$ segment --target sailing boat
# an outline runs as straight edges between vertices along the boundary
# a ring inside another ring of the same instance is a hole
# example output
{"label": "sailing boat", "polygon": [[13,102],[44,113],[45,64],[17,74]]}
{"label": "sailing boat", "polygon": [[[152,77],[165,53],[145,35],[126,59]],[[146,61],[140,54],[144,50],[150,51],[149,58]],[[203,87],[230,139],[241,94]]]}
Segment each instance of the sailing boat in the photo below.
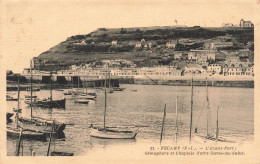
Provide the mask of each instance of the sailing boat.
{"label": "sailing boat", "polygon": [[107,100],[106,83],[106,77],[105,79],[105,98],[104,115],[104,126],[102,127],[94,127],[91,123],[90,128],[90,136],[93,137],[107,139],[135,139],[136,136],[138,132],[138,129],[135,131],[121,130],[111,129],[107,127],[106,126],[106,112]]}
{"label": "sailing boat", "polygon": [[[11,137],[15,137],[16,138],[20,136],[22,130],[23,132],[23,133],[22,137],[25,138],[44,141],[46,140],[46,134],[41,132],[33,131],[35,130],[22,129],[20,125],[19,127],[19,110],[16,110],[15,121],[14,127],[7,127],[6,132],[7,130],[7,136]],[[18,104],[17,108],[20,109],[20,102],[19,104],[20,96],[20,92],[19,81],[19,77],[18,79]]]}
{"label": "sailing boat", "polygon": [[66,99],[65,98],[56,100],[53,100],[52,93],[52,70],[50,73],[50,97],[46,99],[35,99],[33,102],[29,101],[25,101],[25,103],[31,106],[31,105],[40,107],[53,108],[65,108]]}
{"label": "sailing boat", "polygon": [[198,132],[197,126],[195,129],[195,141],[196,139],[199,143],[202,139],[202,142],[206,143],[214,141],[212,142],[224,142],[233,143],[235,142],[221,137],[219,137],[219,133],[218,120],[218,114],[219,106],[217,109],[217,118],[216,127],[217,125],[216,129],[216,133],[215,137],[214,135],[209,133],[209,129],[210,115],[210,107],[208,93],[208,82],[206,77],[206,87],[207,97],[206,95],[207,103],[207,126],[206,130],[207,128],[207,133],[206,135],[200,134]]}
{"label": "sailing boat", "polygon": [[80,97],[78,98],[83,98],[85,100],[96,100],[96,94],[92,93],[88,93],[87,86],[87,84],[85,88],[83,84],[84,90],[84,92],[80,93]]}
{"label": "sailing boat", "polygon": [[[28,118],[20,117],[19,120],[23,126],[23,127],[28,129],[32,129],[43,132],[48,133],[52,132],[51,131],[52,123],[53,120],[43,118],[39,117],[33,116],[32,111],[33,113],[33,106],[34,105],[30,105],[31,113],[30,118]],[[66,126],[66,124],[62,123],[56,123],[54,129],[56,134],[61,133],[62,133]],[[31,91],[30,98],[30,103],[33,104],[34,101],[32,93],[33,89],[32,91],[32,70],[31,72],[30,91]],[[29,101],[28,99],[27,101]]]}

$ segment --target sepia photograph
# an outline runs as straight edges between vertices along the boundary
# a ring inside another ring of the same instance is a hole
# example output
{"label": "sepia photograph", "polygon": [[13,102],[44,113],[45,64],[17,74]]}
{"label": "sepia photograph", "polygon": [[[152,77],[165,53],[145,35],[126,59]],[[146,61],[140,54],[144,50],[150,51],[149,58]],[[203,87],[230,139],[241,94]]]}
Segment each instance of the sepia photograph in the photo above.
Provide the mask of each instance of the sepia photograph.
{"label": "sepia photograph", "polygon": [[[184,163],[259,163],[260,147],[259,136],[257,76],[259,59],[255,53],[259,53],[259,20],[260,2],[253,0],[227,0],[164,1],[152,0],[131,1],[125,0],[121,1],[71,0],[61,1],[8,0],[0,2],[0,27],[1,95],[0,163],[25,162],[23,158],[12,158],[16,156],[23,156],[31,163],[51,163],[55,160],[72,163]],[[48,156],[67,156],[58,158],[48,157],[46,161],[37,159]]]}

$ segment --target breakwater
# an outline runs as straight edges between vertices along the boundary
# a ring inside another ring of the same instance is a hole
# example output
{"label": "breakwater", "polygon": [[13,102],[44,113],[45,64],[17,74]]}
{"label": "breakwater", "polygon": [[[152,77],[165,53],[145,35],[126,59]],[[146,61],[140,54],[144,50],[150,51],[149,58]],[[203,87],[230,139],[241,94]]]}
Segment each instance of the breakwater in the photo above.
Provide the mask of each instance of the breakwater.
{"label": "breakwater", "polygon": [[[182,86],[190,86],[191,84],[191,80],[189,79],[178,80],[160,79],[148,79],[126,78],[121,78],[123,79],[119,79],[119,83],[126,84],[132,84],[151,85],[163,85]],[[254,88],[254,80],[208,80],[208,86],[221,87],[233,87],[250,88]],[[207,80],[205,79],[194,79],[193,81],[193,85],[196,86],[205,86]]]}

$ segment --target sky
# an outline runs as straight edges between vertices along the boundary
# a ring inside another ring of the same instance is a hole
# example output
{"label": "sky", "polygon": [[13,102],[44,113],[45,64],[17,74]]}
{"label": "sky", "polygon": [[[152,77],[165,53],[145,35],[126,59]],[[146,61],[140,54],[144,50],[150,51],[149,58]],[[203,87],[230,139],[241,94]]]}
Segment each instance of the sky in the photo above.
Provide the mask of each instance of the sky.
{"label": "sky", "polygon": [[196,25],[210,27],[218,27],[225,23],[229,23],[238,24],[241,18],[252,21],[257,27],[257,16],[256,12],[260,10],[260,4],[257,4],[255,0],[195,0],[190,1],[186,0],[169,0],[126,0],[116,1],[112,0],[108,1],[100,0],[86,0],[82,1],[78,0],[42,0],[38,1],[26,0],[2,0],[0,6],[1,17],[0,28],[0,52],[1,68],[12,70],[17,73],[21,73],[25,67],[29,68],[30,59],[34,57],[65,40],[72,35],[83,34],[87,34],[90,32],[102,27],[109,28],[134,27],[157,26],[174,26],[177,19],[179,25],[193,26]]}

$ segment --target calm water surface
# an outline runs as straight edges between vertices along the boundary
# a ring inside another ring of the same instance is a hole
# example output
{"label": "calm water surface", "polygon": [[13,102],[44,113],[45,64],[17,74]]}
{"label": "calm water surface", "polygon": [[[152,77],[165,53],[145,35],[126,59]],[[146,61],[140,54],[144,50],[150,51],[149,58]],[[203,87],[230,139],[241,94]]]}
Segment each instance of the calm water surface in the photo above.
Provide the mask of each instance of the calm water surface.
{"label": "calm water surface", "polygon": [[[85,155],[97,148],[104,149],[114,145],[126,145],[130,144],[137,145],[144,142],[159,143],[162,121],[164,106],[166,103],[166,120],[165,125],[164,140],[174,140],[175,128],[176,93],[178,96],[178,110],[179,138],[183,140],[188,140],[189,133],[190,113],[191,87],[185,86],[167,86],[145,85],[120,85],[125,88],[125,91],[108,94],[106,125],[109,126],[126,127],[135,129],[139,127],[139,132],[135,140],[121,140],[117,141],[91,138],[88,126],[91,124],[103,126],[104,98],[104,92],[97,90],[97,101],[92,101],[88,104],[74,104],[75,97],[69,96],[65,96],[66,100],[66,109],[52,109],[34,108],[33,115],[57,120],[68,124],[64,131],[65,135],[65,139],[55,139],[55,144],[52,144],[51,151],[55,150],[58,151],[72,152],[76,155]],[[211,117],[210,122],[210,130],[214,135],[216,124],[216,111],[219,105],[219,121],[220,135],[229,138],[238,142],[247,141],[253,141],[254,121],[254,89],[250,88],[234,88],[208,87],[209,94],[210,110]],[[206,129],[207,112],[206,87],[194,87],[194,104],[193,127],[198,127],[200,133],[205,133]],[[49,142],[31,141],[23,140],[23,155],[30,155],[30,147],[34,150],[38,156],[46,156]],[[7,139],[7,155],[15,155],[16,140]],[[30,108],[21,99],[21,105],[23,110],[21,115],[25,117],[30,117]],[[34,93],[41,97],[48,97],[50,91],[46,90]],[[7,101],[8,111],[12,111],[12,108],[17,106],[17,102]],[[64,97],[61,91],[53,91],[54,98]],[[22,91],[21,98],[29,92]],[[12,126],[13,123],[8,123]]]}

